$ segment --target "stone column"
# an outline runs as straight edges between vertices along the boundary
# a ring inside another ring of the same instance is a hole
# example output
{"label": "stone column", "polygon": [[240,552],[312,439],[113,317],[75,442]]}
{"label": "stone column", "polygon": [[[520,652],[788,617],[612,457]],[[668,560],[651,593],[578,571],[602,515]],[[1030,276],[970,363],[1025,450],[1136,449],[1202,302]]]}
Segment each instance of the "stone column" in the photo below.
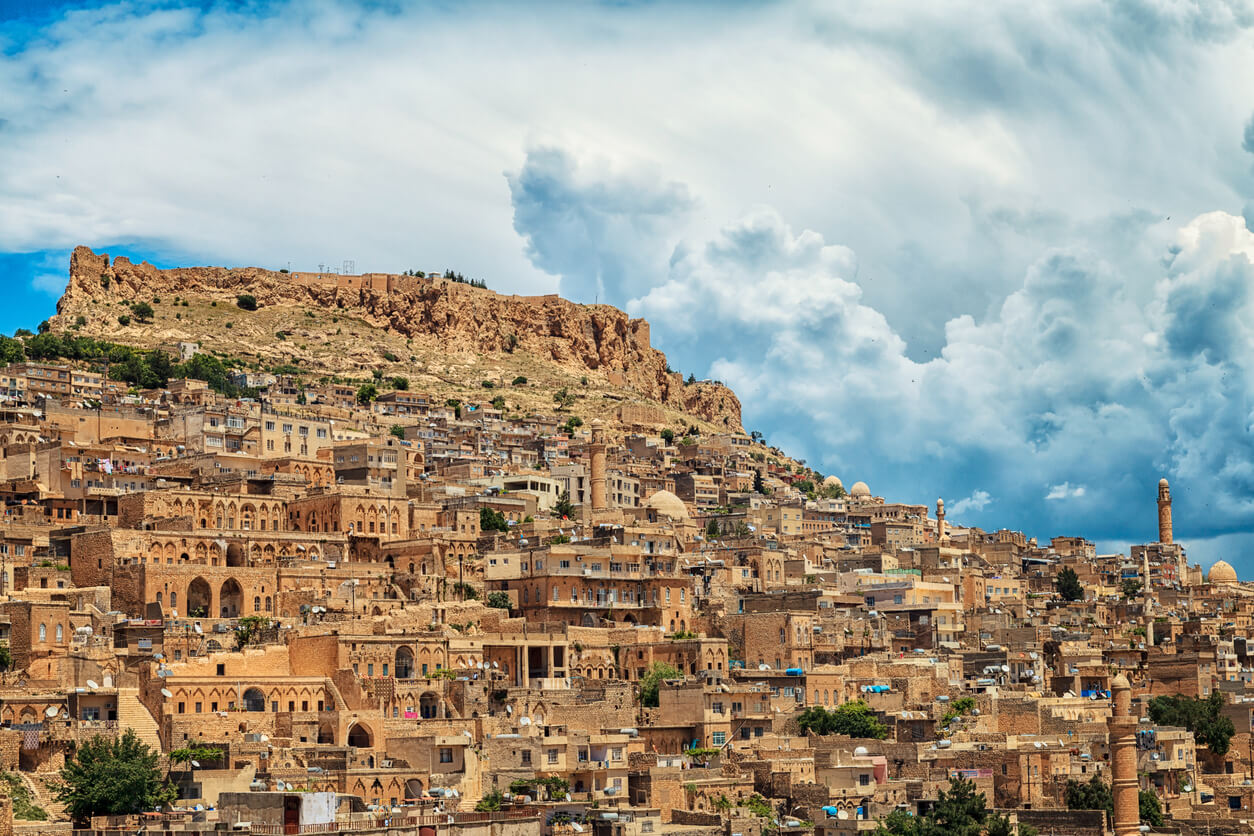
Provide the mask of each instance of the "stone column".
{"label": "stone column", "polygon": [[947,540],[947,535],[944,502],[942,498],[938,498],[936,507],[937,525],[937,536],[938,542],[943,542]]}
{"label": "stone column", "polygon": [[592,423],[592,439],[590,447],[590,484],[591,504],[593,512],[605,510],[607,506],[606,463],[606,449],[602,422],[598,419]]}
{"label": "stone column", "polygon": [[1136,836],[1139,832],[1139,790],[1136,759],[1136,740],[1137,718],[1131,716],[1131,687],[1127,677],[1120,673],[1111,684],[1113,699],[1112,717],[1109,726],[1109,747],[1111,751],[1112,775],[1112,792],[1114,804],[1114,836]]}
{"label": "stone column", "polygon": [[1173,544],[1173,531],[1170,488],[1167,479],[1163,478],[1159,481],[1158,498],[1159,542],[1165,544]]}

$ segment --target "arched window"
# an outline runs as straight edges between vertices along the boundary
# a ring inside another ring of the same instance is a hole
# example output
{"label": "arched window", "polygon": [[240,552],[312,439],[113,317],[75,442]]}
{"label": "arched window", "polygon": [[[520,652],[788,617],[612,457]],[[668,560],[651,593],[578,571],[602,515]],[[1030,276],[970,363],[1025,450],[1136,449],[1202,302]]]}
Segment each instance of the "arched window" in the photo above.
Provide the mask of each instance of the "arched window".
{"label": "arched window", "polygon": [[59,643],[63,642],[64,638],[64,628],[62,624],[57,624],[55,628],[55,640]]}
{"label": "arched window", "polygon": [[46,624],[40,623],[38,633],[40,642],[47,642],[47,629]]}

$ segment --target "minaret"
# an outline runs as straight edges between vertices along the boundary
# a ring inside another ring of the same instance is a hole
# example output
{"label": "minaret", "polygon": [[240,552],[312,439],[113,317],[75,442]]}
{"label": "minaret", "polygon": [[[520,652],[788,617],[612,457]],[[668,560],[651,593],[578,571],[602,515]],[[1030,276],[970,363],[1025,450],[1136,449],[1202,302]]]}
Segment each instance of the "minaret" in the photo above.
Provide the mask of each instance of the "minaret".
{"label": "minaret", "polygon": [[1114,836],[1138,836],[1140,823],[1139,814],[1139,787],[1137,775],[1136,737],[1137,719],[1131,716],[1131,685],[1126,676],[1120,673],[1111,683],[1113,698],[1112,716],[1109,725],[1109,745],[1112,767],[1112,791],[1114,806]]}
{"label": "minaret", "polygon": [[937,529],[937,536],[938,542],[943,542],[947,540],[947,534],[945,516],[945,510],[943,498],[938,498],[936,505]]}
{"label": "minaret", "polygon": [[593,511],[601,511],[606,509],[606,445],[604,439],[602,422],[598,419],[592,423],[592,435],[590,449],[590,463],[591,467],[590,482],[591,504]]}
{"label": "minaret", "polygon": [[1159,542],[1163,544],[1173,544],[1172,512],[1171,507],[1171,497],[1168,480],[1164,478],[1159,481],[1158,492],[1158,508]]}

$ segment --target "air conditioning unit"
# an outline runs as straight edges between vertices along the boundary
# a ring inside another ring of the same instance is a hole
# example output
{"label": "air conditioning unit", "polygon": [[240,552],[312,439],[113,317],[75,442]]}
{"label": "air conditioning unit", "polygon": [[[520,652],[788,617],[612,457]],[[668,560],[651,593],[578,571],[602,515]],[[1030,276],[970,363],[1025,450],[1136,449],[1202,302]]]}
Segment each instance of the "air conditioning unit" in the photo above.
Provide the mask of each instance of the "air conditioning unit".
{"label": "air conditioning unit", "polygon": [[381,768],[388,769],[392,768],[393,761],[389,759],[384,759],[380,761]]}

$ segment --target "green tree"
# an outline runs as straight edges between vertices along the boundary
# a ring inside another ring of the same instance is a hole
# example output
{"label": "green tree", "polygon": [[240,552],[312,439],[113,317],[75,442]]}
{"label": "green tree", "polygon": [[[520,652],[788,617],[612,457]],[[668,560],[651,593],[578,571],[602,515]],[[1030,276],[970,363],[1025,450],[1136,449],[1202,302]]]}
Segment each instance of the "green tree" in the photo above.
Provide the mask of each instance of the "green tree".
{"label": "green tree", "polygon": [[1217,688],[1205,699],[1197,699],[1180,695],[1156,697],[1150,700],[1148,707],[1150,717],[1156,725],[1183,726],[1193,733],[1196,743],[1208,746],[1211,752],[1217,755],[1224,755],[1228,751],[1231,739],[1235,734],[1235,728],[1231,719],[1223,715],[1224,696]]}
{"label": "green tree", "polygon": [[511,609],[511,600],[508,594],[502,591],[495,591],[488,595],[486,601],[487,606],[495,608],[508,610]]}
{"label": "green tree", "polygon": [[237,305],[240,309],[248,311],[253,311],[257,310],[258,304],[256,298],[251,294],[239,294],[237,297]]}
{"label": "green tree", "polygon": [[675,435],[674,431],[670,428],[666,428],[661,431],[660,436],[665,443],[669,445],[673,443]]}
{"label": "green tree", "polygon": [[755,470],[753,480],[753,490],[760,494],[766,494],[767,492],[761,472]]}
{"label": "green tree", "polygon": [[391,378],[391,384],[394,389],[404,391],[408,390],[410,383],[408,378],[403,376],[395,376]]}
{"label": "green tree", "polygon": [[376,399],[378,395],[377,387],[372,383],[367,383],[359,387],[356,396],[358,403],[364,405],[368,404]]}
{"label": "green tree", "polygon": [[18,339],[0,335],[0,365],[7,365],[13,363],[20,362],[25,359],[25,350],[23,342]]}
{"label": "green tree", "polygon": [[0,645],[0,671],[8,671],[12,666],[12,656],[7,644]]}
{"label": "green tree", "polygon": [[1152,790],[1140,790],[1138,794],[1139,812],[1139,817],[1141,821],[1154,827],[1161,827],[1165,823],[1159,798]]}
{"label": "green tree", "polygon": [[507,532],[509,527],[505,517],[502,512],[496,510],[488,507],[481,507],[480,512],[480,521],[481,531],[494,531]]}
{"label": "green tree", "polygon": [[172,764],[189,764],[194,761],[198,763],[215,761],[221,758],[223,753],[221,749],[196,744],[173,750],[169,753],[168,758]]}
{"label": "green tree", "polygon": [[514,378],[511,385],[515,386],[526,385],[528,381],[526,377],[521,375]]}
{"label": "green tree", "polygon": [[[878,836],[979,836],[985,833],[995,833],[999,836],[1009,833],[1009,821],[988,810],[984,793],[977,793],[974,782],[951,777],[949,790],[940,790],[937,801],[925,815],[916,817],[896,809],[882,821],[875,832]],[[1020,835],[1026,836],[1035,829],[1020,826]]]}
{"label": "green tree", "polygon": [[867,703],[861,700],[854,700],[830,710],[818,705],[812,706],[801,712],[797,719],[798,725],[803,732],[812,732],[819,735],[839,734],[857,738],[867,738],[884,739],[888,736],[888,727],[878,719]]}
{"label": "green tree", "polygon": [[131,313],[136,320],[142,323],[150,322],[154,315],[154,310],[148,302],[139,302],[131,305]]}
{"label": "green tree", "polygon": [[1140,594],[1142,587],[1142,582],[1136,579],[1128,578],[1123,581],[1121,587],[1122,594],[1125,599],[1133,598]]}
{"label": "green tree", "polygon": [[717,519],[711,518],[707,523],[705,530],[705,540],[713,540],[719,538],[721,533]]}
{"label": "green tree", "polygon": [[401,425],[397,424],[391,426],[388,433],[392,436],[402,440],[405,438],[405,428]]}
{"label": "green tree", "polygon": [[814,483],[808,479],[801,479],[794,482],[793,485],[797,490],[806,495],[812,495],[815,491]]}
{"label": "green tree", "polygon": [[569,409],[576,402],[576,397],[568,391],[567,387],[564,387],[554,394],[554,400],[559,410]]}
{"label": "green tree", "polygon": [[481,799],[475,806],[475,810],[479,812],[495,812],[501,809],[503,801],[503,793],[499,790],[495,789],[483,795]]}
{"label": "green tree", "polygon": [[1075,601],[1082,600],[1084,596],[1084,590],[1075,571],[1069,567],[1064,567],[1057,575],[1055,581],[1055,587],[1061,597],[1068,601]]}
{"label": "green tree", "polygon": [[1072,779],[1068,780],[1064,793],[1064,801],[1069,809],[1076,810],[1105,810],[1109,815],[1113,815],[1114,807],[1112,794],[1109,786],[1097,775],[1093,775],[1088,782],[1082,782]]}
{"label": "green tree", "polygon": [[128,815],[153,810],[173,800],[177,793],[158,770],[159,754],[138,739],[134,731],[128,728],[120,738],[112,739],[98,735],[80,744],[73,758],[67,761],[60,773],[60,783],[56,790],[56,798],[65,804],[67,813],[77,822],[83,822],[95,815]]}
{"label": "green tree", "polygon": [[569,518],[573,517],[574,511],[574,506],[571,500],[569,490],[564,490],[555,504],[553,511],[560,517]]}
{"label": "green tree", "polygon": [[491,401],[492,405],[495,409],[503,411],[506,407],[506,401],[503,395],[497,395]]}
{"label": "green tree", "polygon": [[131,317],[126,314],[122,314],[117,317],[118,324],[124,327],[129,326],[131,321]]}
{"label": "green tree", "polygon": [[683,679],[683,673],[673,665],[664,662],[654,661],[639,681],[639,698],[643,707],[657,707],[659,703],[659,686],[662,681],[672,679]]}
{"label": "green tree", "polygon": [[568,419],[563,428],[567,434],[572,435],[574,434],[575,429],[583,425],[582,419],[577,416],[573,416]]}

